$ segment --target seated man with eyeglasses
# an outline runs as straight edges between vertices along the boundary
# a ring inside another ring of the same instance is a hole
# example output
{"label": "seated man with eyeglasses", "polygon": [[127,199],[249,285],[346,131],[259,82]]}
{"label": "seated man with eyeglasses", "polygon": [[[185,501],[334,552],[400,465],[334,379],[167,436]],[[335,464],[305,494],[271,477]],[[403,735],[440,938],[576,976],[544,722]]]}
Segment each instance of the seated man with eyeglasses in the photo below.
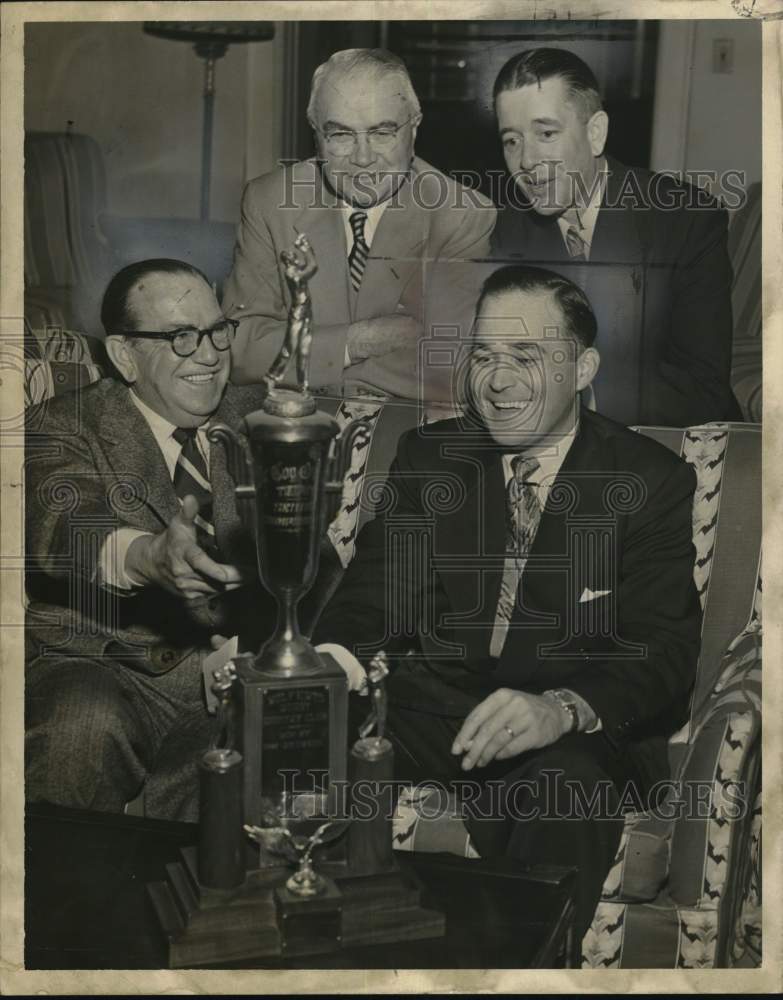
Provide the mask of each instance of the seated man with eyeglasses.
{"label": "seated man with eyeglasses", "polygon": [[207,278],[190,264],[166,259],[142,261],[122,269],[110,282],[101,305],[107,351],[119,375],[43,403],[27,414],[26,535],[28,609],[26,639],[26,799],[117,812],[145,786],[146,814],[167,818],[196,819],[198,752],[207,746],[210,725],[202,689],[202,663],[215,634],[234,635],[244,621],[273,623],[273,602],[258,584],[255,568],[242,568],[256,551],[240,525],[223,448],[210,445],[206,432],[212,420],[235,425],[245,413],[260,406],[260,390],[228,386],[231,346],[237,322],[224,317]]}
{"label": "seated man with eyeglasses", "polygon": [[434,339],[433,325],[467,335],[480,284],[466,267],[452,273],[449,261],[486,257],[497,212],[491,202],[414,156],[414,143],[423,114],[405,65],[395,54],[378,49],[352,49],[336,52],[314,72],[307,115],[314,133],[317,155],[251,180],[245,191],[233,269],[224,290],[224,312],[241,320],[233,348],[232,380],[241,385],[262,380],[283,342],[289,295],[279,254],[303,232],[313,247],[319,269],[309,284],[313,303],[313,332],[310,375],[313,388],[346,394],[451,401],[452,366],[442,361],[428,365],[420,341]]}

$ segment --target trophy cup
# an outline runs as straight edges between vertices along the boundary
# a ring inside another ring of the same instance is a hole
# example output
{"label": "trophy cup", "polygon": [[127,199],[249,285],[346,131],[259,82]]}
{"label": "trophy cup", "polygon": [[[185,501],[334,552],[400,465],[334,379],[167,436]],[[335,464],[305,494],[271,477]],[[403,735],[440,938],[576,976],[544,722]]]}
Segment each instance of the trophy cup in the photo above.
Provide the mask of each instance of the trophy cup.
{"label": "trophy cup", "polygon": [[[300,234],[291,250],[282,253],[292,301],[285,341],[266,378],[268,392],[261,409],[245,417],[242,438],[224,424],[211,427],[209,439],[226,447],[229,469],[235,482],[237,505],[246,528],[255,535],[260,579],[278,602],[277,627],[257,654],[243,654],[234,660],[238,677],[239,751],[243,755],[245,822],[253,827],[262,825],[262,800],[281,793],[284,773],[299,772],[304,791],[321,790],[333,797],[335,788],[346,779],[347,686],[344,673],[331,657],[320,657],[298,629],[297,605],[316,577],[320,541],[341,500],[343,477],[349,465],[352,448],[369,432],[360,421],[347,427],[338,441],[339,427],[335,419],[318,410],[308,388],[308,363],[311,334],[311,305],[307,282],[317,269],[314,254],[305,236]],[[299,383],[293,388],[283,387],[280,382],[293,358]],[[264,850],[257,850],[250,867],[280,863]]]}
{"label": "trophy cup", "polygon": [[[299,630],[296,607],[316,578],[320,542],[339,505],[353,447],[370,435],[361,419],[340,431],[336,420],[317,409],[307,385],[312,313],[308,282],[317,269],[314,254],[304,234],[299,236],[291,249],[281,254],[292,300],[284,342],[266,377],[267,393],[261,409],[246,416],[239,434],[224,424],[212,425],[207,435],[214,446],[225,446],[240,518],[255,539],[260,580],[277,601],[277,625],[258,651],[241,653],[216,675],[213,689],[220,703],[216,738],[201,759],[200,847],[182,849],[183,862],[167,866],[168,881],[150,884],[149,892],[168,942],[170,967],[262,956],[310,954],[334,951],[348,945],[440,936],[445,932],[442,914],[420,907],[418,885],[393,862],[390,808],[378,800],[371,819],[354,822],[346,812],[347,762],[347,683],[345,673],[331,656],[318,654]],[[389,670],[381,653],[368,672],[373,713],[351,752],[351,780],[368,783],[377,790],[392,779],[393,753],[384,735],[386,698],[382,679]],[[298,382],[291,388],[281,382],[293,359]],[[293,876],[287,865],[298,863]]]}

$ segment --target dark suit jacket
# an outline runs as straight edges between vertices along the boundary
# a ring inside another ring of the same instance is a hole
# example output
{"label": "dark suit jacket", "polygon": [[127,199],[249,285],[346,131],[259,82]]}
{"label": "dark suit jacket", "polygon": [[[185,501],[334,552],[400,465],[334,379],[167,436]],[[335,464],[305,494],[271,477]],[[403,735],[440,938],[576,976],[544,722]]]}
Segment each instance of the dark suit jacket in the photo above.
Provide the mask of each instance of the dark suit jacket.
{"label": "dark suit jacket", "polygon": [[[30,602],[27,619],[27,657],[29,662],[46,647],[63,656],[108,656],[148,673],[162,673],[174,667],[195,650],[208,648],[211,633],[236,634],[243,619],[272,615],[271,600],[257,587],[245,587],[208,600],[186,601],[155,587],[132,592],[109,590],[96,583],[97,560],[107,534],[125,525],[158,534],[180,507],[162,454],[145,419],[131,400],[127,387],[107,378],[78,393],[62,395],[30,410],[27,421],[26,472],[26,585]],[[252,542],[240,526],[223,447],[212,445],[210,460],[217,548],[224,563],[246,563]],[[228,388],[214,419],[236,426],[243,414],[259,406],[258,390]]]}
{"label": "dark suit jacket", "polygon": [[[691,516],[695,477],[692,469],[666,448],[592,412],[583,411],[579,431],[552,486],[522,581],[523,609],[516,608],[500,659],[489,658],[489,646],[501,582],[505,539],[503,458],[482,432],[470,436],[458,420],[432,424],[403,436],[391,473],[385,513],[366,525],[358,538],[357,555],[316,627],[315,640],[339,642],[366,662],[371,649],[381,647],[400,655],[391,688],[395,701],[428,712],[462,717],[489,692],[503,686],[535,693],[562,685],[583,696],[601,719],[606,738],[629,749],[641,774],[650,782],[667,774],[665,739],[685,722],[699,648],[701,611],[694,584]],[[612,592],[589,601],[585,590]]]}
{"label": "dark suit jacket", "polygon": [[597,315],[601,369],[594,384],[599,411],[623,423],[682,426],[723,419],[742,420],[741,412],[730,388],[732,329],[731,294],[732,273],[727,250],[727,213],[703,191],[639,168],[629,168],[608,157],[609,173],[587,264],[570,263],[556,219],[510,204],[500,211],[492,240],[492,257],[510,263],[521,259],[563,273],[585,290]]}
{"label": "dark suit jacket", "polygon": [[395,397],[451,400],[451,373],[448,367],[420,370],[418,343],[344,367],[346,339],[351,322],[404,313],[416,319],[422,336],[431,337],[431,323],[469,327],[481,280],[478,274],[453,282],[447,269],[430,282],[433,262],[456,258],[487,257],[496,208],[478,192],[470,192],[423,161],[415,157],[409,178],[399,189],[380,218],[358,294],[354,291],[349,278],[343,214],[339,200],[324,186],[315,160],[302,161],[250,181],[245,190],[233,268],[223,294],[223,309],[242,320],[232,348],[232,380],[238,384],[258,382],[266,372],[283,342],[290,299],[279,256],[303,232],[311,242],[319,269],[309,284],[313,303],[313,336],[309,370],[313,387],[351,393],[364,390]]}

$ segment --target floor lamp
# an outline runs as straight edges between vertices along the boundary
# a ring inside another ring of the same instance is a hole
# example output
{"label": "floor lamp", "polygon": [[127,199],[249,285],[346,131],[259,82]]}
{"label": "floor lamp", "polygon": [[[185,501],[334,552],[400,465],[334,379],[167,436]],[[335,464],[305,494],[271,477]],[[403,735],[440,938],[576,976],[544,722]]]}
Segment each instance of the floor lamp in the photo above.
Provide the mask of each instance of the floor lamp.
{"label": "floor lamp", "polygon": [[142,26],[145,33],[162,38],[193,43],[196,54],[204,60],[204,76],[200,221],[207,221],[209,217],[215,84],[215,70],[217,60],[223,57],[231,44],[271,40],[274,35],[274,24],[269,22],[252,22],[240,21],[218,22],[205,21],[183,22],[148,21]]}

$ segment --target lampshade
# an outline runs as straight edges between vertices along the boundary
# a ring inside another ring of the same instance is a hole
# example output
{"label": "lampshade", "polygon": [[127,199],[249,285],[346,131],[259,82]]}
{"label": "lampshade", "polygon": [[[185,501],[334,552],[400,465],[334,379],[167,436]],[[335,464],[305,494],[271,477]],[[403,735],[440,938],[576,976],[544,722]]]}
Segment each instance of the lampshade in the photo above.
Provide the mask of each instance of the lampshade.
{"label": "lampshade", "polygon": [[231,44],[254,41],[265,41],[274,38],[274,23],[261,21],[229,21],[225,22],[205,21],[144,21],[143,30],[149,34],[167,39],[186,41],[194,44],[219,45],[227,46]]}

